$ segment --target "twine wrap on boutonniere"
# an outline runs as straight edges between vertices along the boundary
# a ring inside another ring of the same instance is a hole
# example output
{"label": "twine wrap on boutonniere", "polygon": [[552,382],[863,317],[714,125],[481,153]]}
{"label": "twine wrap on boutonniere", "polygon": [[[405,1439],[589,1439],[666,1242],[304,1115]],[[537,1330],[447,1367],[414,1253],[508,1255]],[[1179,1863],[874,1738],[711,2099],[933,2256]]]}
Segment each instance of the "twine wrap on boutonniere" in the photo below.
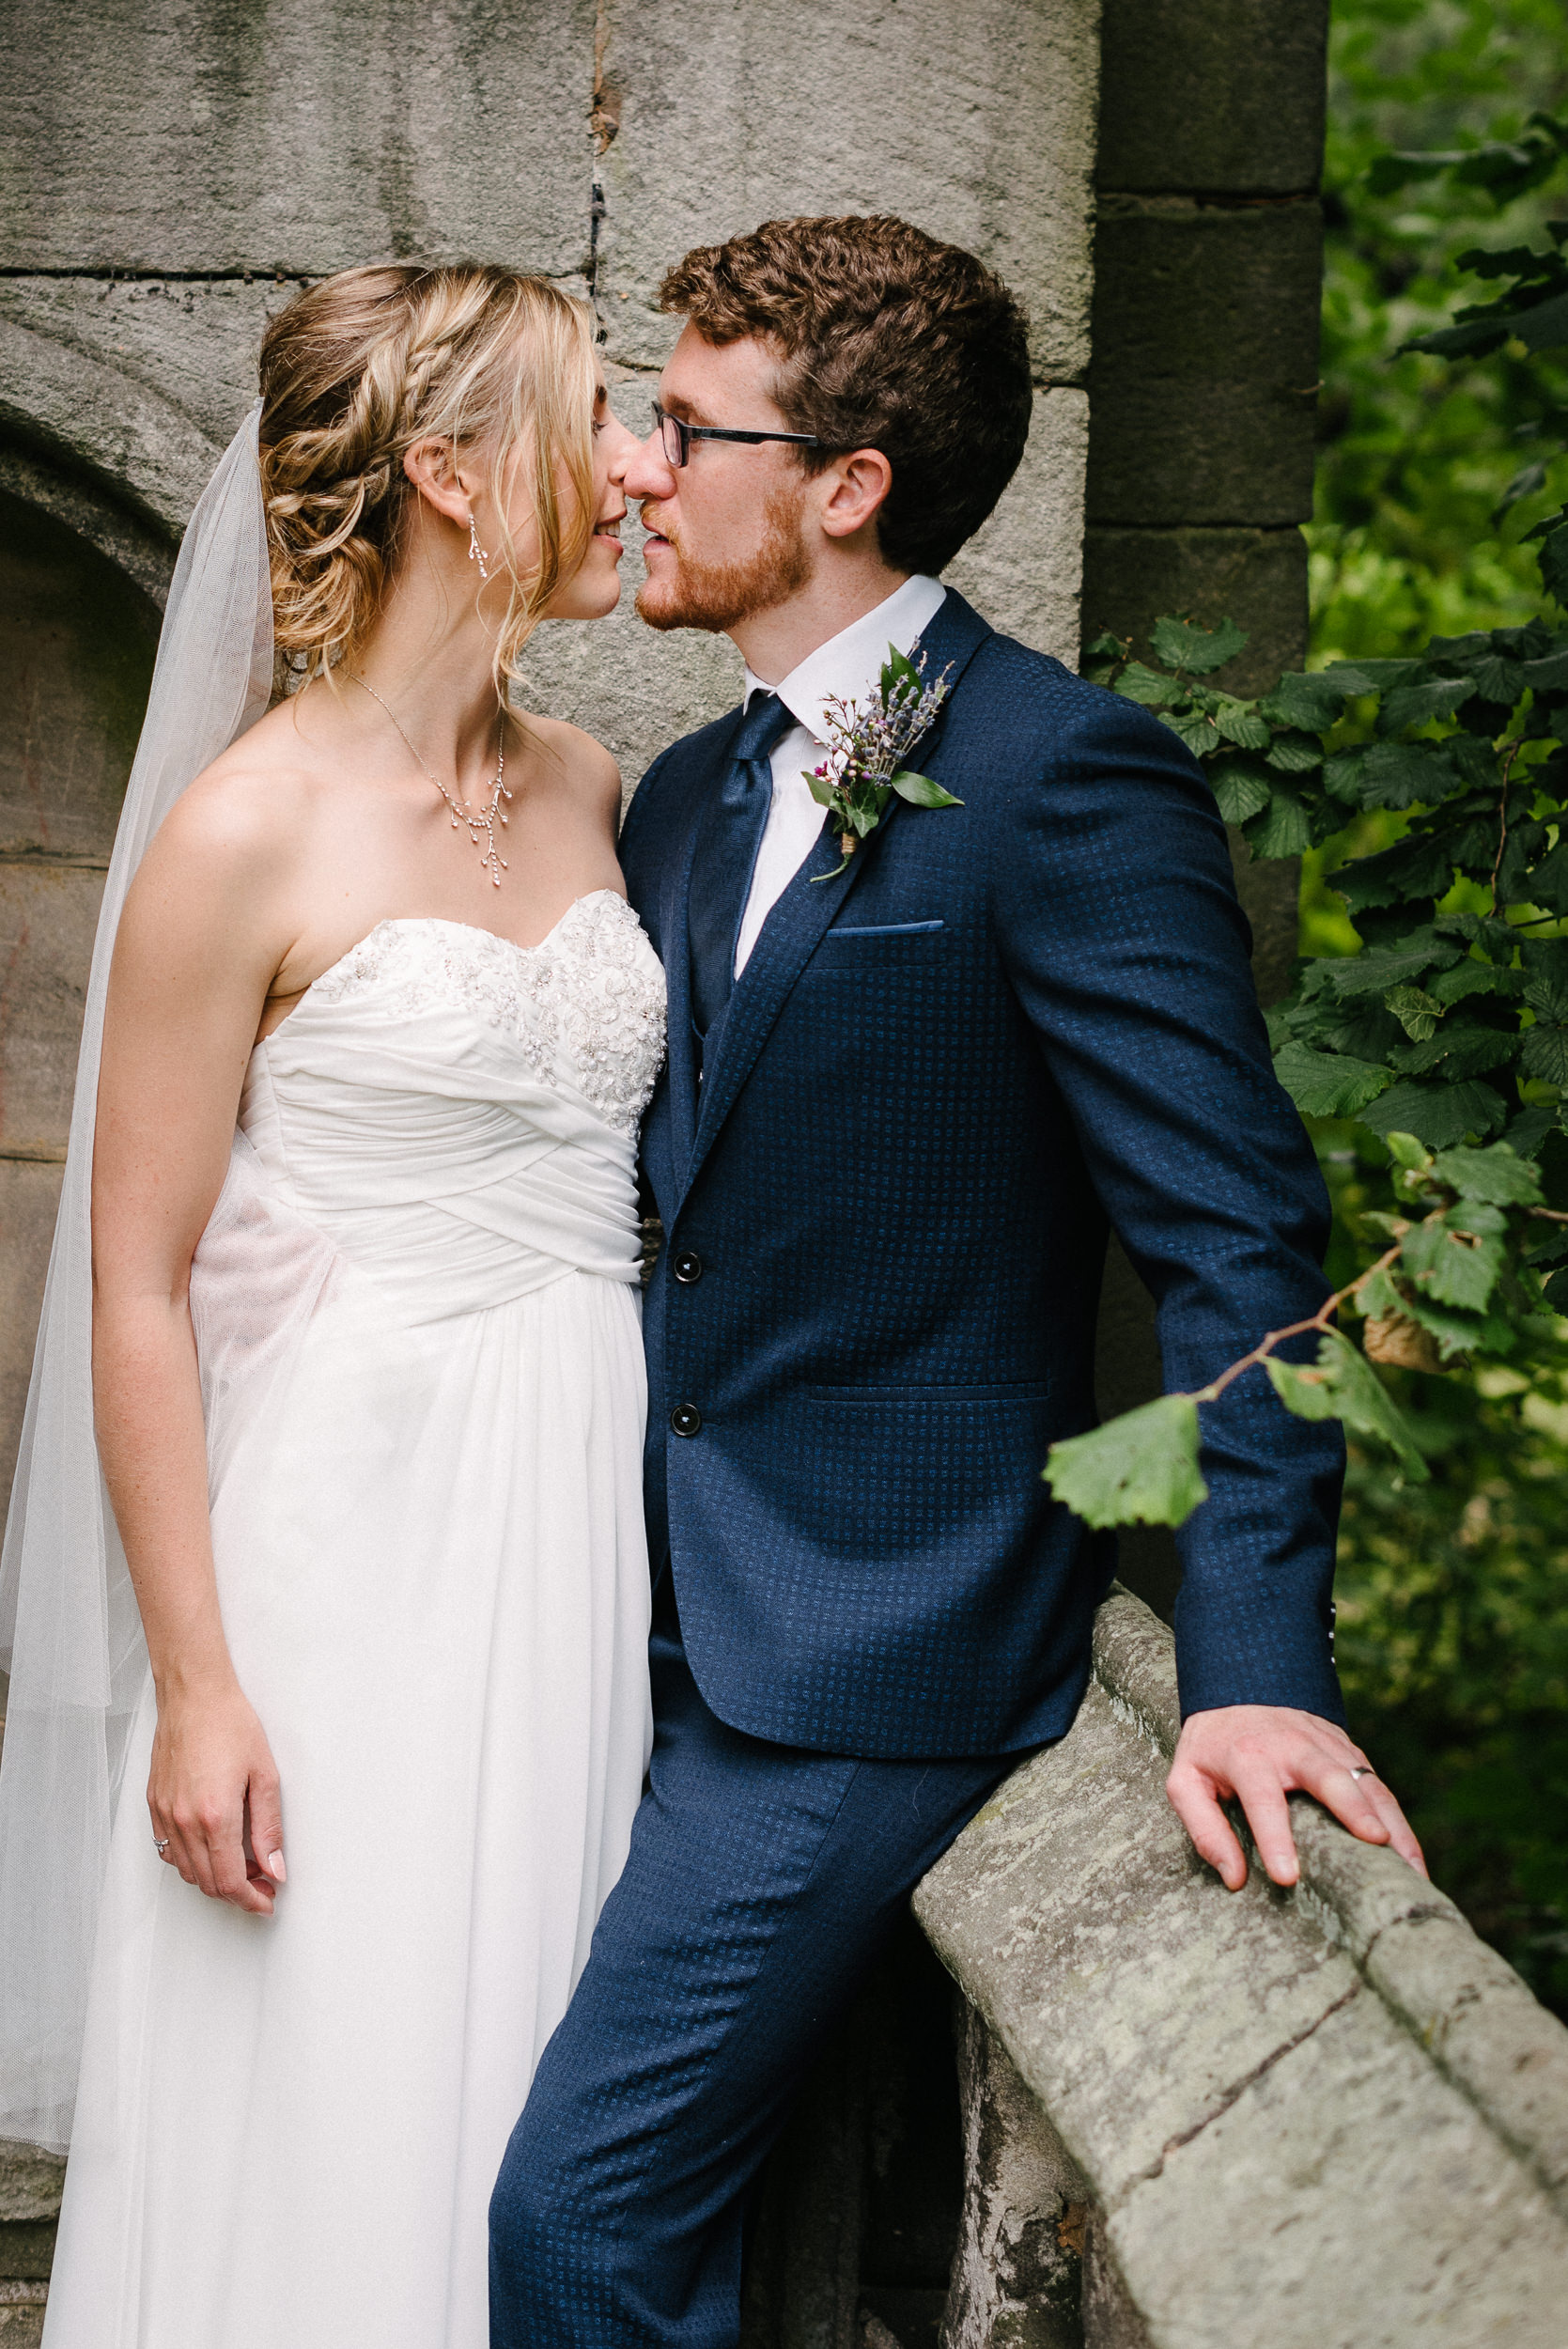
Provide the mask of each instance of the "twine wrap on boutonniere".
{"label": "twine wrap on boutonniere", "polygon": [[861,841],[876,829],[893,792],[917,807],[939,808],[964,804],[931,779],[902,768],[900,761],[929,728],[947,695],[951,664],[932,684],[924,683],[924,653],[913,663],[890,644],[888,661],[881,667],[877,695],[863,704],[834,697],[824,703],[824,723],[829,740],[829,758],[805,777],[815,799],[830,811],[838,831],[843,861],[830,873],[813,877],[817,880],[832,879],[844,871]]}

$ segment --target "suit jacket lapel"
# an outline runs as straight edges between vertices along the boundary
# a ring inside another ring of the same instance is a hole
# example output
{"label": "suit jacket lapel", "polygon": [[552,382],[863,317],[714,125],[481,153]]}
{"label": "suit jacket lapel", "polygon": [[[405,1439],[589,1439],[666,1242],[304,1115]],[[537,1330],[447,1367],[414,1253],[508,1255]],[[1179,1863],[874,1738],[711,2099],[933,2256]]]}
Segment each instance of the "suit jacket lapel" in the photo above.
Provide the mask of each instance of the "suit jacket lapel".
{"label": "suit jacket lapel", "polygon": [[[772,910],[730,998],[717,1044],[699,1087],[695,1134],[681,1187],[683,1198],[750,1073],[792,988],[904,802],[893,796],[875,831],[851,858],[848,871],[834,880],[818,879],[841,862],[836,835],[825,830]],[[951,663],[950,693],[991,628],[951,589],[918,643],[929,655],[926,675],[936,677]],[[679,1008],[674,973],[670,977],[670,1019],[682,1021],[691,1067],[685,880],[682,881],[677,951],[680,958]],[[944,732],[951,704],[939,715],[925,746]],[[683,860],[683,874],[689,879],[695,825]]]}

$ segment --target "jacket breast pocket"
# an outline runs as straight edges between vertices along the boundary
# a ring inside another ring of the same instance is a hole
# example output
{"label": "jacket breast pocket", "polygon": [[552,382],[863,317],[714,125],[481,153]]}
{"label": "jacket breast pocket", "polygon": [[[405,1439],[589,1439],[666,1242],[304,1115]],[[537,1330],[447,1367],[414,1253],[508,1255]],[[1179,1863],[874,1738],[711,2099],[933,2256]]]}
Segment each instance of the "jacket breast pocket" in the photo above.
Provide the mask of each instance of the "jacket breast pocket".
{"label": "jacket breast pocket", "polygon": [[836,925],[824,934],[808,966],[808,972],[817,970],[871,974],[882,969],[936,960],[943,951],[945,924],[939,918],[881,925]]}

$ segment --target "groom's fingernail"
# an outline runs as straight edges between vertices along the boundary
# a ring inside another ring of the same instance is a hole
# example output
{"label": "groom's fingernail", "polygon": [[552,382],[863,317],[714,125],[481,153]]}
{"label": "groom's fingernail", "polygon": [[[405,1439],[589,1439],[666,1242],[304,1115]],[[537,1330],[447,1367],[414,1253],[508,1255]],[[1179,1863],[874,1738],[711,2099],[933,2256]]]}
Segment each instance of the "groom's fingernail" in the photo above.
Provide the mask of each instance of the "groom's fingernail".
{"label": "groom's fingernail", "polygon": [[278,1850],[270,1855],[268,1864],[270,1871],[279,1884],[287,1882],[287,1872],[283,1854]]}

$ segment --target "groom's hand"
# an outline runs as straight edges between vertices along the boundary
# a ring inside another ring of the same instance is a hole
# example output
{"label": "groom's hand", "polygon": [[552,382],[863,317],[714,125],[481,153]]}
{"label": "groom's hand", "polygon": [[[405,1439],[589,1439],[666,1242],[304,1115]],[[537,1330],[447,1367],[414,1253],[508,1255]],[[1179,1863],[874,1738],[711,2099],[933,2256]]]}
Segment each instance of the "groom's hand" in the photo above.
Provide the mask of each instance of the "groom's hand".
{"label": "groom's hand", "polygon": [[1233,1797],[1240,1801],[1260,1858],[1273,1882],[1282,1887],[1294,1886],[1300,1873],[1285,1797],[1297,1789],[1313,1796],[1360,1840],[1390,1846],[1421,1875],[1428,1875],[1421,1850],[1394,1796],[1368,1766],[1366,1757],[1343,1730],[1320,1716],[1285,1706],[1240,1705],[1198,1712],[1187,1719],[1167,1781],[1167,1795],[1202,1858],[1216,1869],[1229,1890],[1238,1890],[1247,1880],[1248,1861],[1220,1803]]}

